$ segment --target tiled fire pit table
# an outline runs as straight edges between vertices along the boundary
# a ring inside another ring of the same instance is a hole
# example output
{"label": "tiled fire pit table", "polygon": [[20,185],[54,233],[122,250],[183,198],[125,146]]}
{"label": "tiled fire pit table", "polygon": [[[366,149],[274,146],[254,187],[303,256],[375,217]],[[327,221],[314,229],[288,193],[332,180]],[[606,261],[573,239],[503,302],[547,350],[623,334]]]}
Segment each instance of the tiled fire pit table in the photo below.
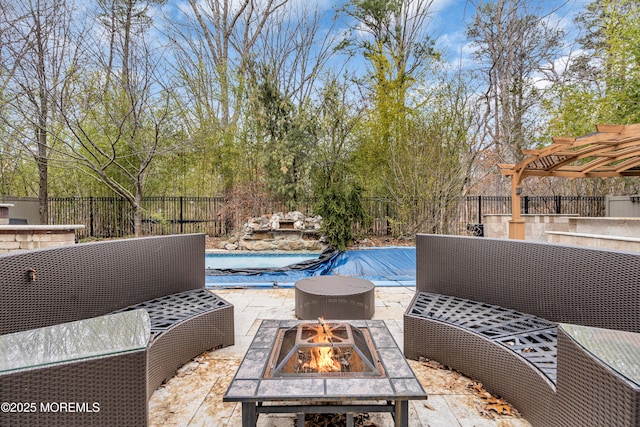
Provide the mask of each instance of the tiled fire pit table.
{"label": "tiled fire pit table", "polygon": [[[278,365],[282,357],[272,357],[279,352],[280,343],[290,341],[287,335],[301,324],[309,325],[310,321],[286,320],[263,320],[240,366],[223,397],[224,402],[242,402],[242,427],[254,427],[260,413],[287,413],[298,414],[298,426],[304,426],[304,413],[347,413],[347,425],[353,426],[353,413],[389,412],[393,415],[396,426],[408,427],[408,401],[428,398],[426,394],[384,322],[377,320],[357,320],[348,322],[349,327],[356,329],[352,334],[360,348],[364,337],[372,351],[372,358],[380,369],[374,373],[351,375],[350,371],[326,374],[288,373],[277,376],[272,373],[279,370]],[[300,362],[301,352],[294,349],[289,352]],[[343,324],[347,322],[326,320],[327,325]],[[341,341],[339,337],[334,342]]]}

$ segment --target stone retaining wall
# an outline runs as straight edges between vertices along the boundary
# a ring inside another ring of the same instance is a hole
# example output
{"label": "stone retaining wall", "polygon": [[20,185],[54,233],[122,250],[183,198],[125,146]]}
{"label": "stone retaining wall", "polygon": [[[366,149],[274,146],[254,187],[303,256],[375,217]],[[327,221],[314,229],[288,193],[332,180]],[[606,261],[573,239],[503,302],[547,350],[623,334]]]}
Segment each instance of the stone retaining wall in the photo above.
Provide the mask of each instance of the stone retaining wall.
{"label": "stone retaining wall", "polygon": [[76,243],[75,231],[78,229],[83,229],[85,225],[0,225],[0,254],[59,246],[72,245]]}
{"label": "stone retaining wall", "polygon": [[252,218],[227,240],[219,244],[220,249],[233,250],[266,251],[321,251],[327,248],[326,240],[320,232],[322,217],[318,216],[308,217],[297,211],[285,213],[279,213]]}

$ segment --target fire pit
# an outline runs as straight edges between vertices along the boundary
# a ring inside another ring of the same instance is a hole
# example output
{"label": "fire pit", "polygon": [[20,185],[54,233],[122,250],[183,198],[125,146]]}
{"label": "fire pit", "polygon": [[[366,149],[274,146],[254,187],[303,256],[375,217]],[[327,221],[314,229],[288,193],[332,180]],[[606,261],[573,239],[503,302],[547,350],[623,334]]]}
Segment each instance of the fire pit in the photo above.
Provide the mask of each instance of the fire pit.
{"label": "fire pit", "polygon": [[408,399],[426,399],[426,394],[383,321],[325,321],[319,318],[317,322],[303,321],[263,321],[223,399],[227,402],[242,402],[242,427],[255,426],[260,413],[298,413],[298,426],[304,425],[304,413],[347,413],[347,425],[353,425],[353,413],[366,412],[389,412],[394,416],[396,426],[408,426]]}
{"label": "fire pit", "polygon": [[276,337],[276,342],[265,373],[264,378],[281,377],[327,376],[336,377],[355,377],[366,376],[383,377],[384,370],[379,360],[374,346],[367,329],[356,328],[345,322],[335,323],[327,323],[320,318],[317,324],[303,323],[288,329],[280,329]]}

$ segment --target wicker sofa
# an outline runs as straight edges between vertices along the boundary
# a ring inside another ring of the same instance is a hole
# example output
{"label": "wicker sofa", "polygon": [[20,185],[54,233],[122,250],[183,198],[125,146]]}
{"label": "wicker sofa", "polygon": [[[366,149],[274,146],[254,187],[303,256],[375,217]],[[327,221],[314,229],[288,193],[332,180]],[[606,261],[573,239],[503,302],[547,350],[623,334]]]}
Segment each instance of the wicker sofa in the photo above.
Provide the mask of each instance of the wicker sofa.
{"label": "wicker sofa", "polygon": [[[204,235],[192,234],[107,241],[19,253],[0,257],[0,402],[9,402],[13,405],[0,413],[0,425],[146,425],[148,417],[148,399],[156,388],[182,365],[204,351],[234,344],[233,306],[205,289]],[[16,356],[26,359],[16,364]]]}
{"label": "wicker sofa", "polygon": [[415,297],[404,315],[404,351],[408,358],[417,359],[421,357],[437,360],[481,382],[486,389],[510,401],[533,426],[640,426],[640,254],[534,242],[440,235],[418,235],[416,241],[417,280]]}

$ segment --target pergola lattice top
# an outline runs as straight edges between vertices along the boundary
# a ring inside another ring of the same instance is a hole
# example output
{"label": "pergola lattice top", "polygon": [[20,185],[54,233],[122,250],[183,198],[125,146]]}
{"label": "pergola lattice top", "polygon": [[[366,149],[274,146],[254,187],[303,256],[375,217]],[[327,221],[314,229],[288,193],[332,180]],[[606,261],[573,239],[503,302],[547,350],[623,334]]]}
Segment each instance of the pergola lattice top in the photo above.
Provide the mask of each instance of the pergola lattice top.
{"label": "pergola lattice top", "polygon": [[499,164],[500,173],[512,177],[511,187],[512,205],[512,218],[509,224],[509,238],[524,239],[525,232],[524,223],[520,216],[520,198],[521,190],[520,185],[523,179],[529,176],[554,176],[572,178],[601,178],[631,176],[640,176],[640,123],[630,125],[597,125],[597,132],[574,138],[554,137],[552,145],[541,149],[534,149],[522,150],[526,158],[517,164]]}
{"label": "pergola lattice top", "polygon": [[630,125],[597,125],[597,132],[575,138],[554,137],[552,145],[541,149],[521,150],[527,157],[517,164],[499,164],[500,174],[516,176],[517,186],[526,176],[555,176],[573,178],[585,177],[590,178],[598,177],[602,178],[626,176],[640,176],[640,123]]}

